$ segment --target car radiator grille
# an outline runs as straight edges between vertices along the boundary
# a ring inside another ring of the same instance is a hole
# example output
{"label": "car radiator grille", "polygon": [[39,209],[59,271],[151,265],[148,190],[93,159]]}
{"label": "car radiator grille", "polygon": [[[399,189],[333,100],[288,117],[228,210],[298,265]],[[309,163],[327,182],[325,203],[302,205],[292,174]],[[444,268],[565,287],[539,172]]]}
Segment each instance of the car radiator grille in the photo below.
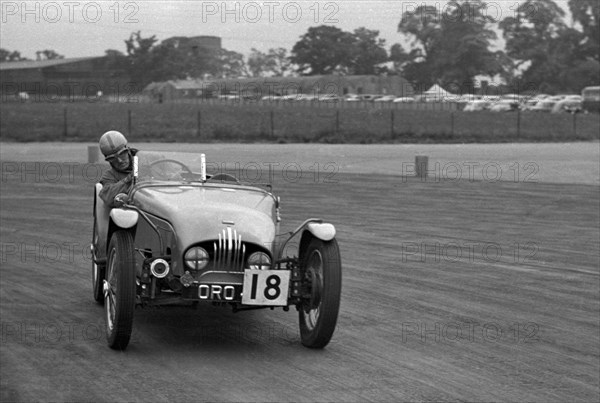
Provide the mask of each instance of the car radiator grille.
{"label": "car radiator grille", "polygon": [[214,267],[216,270],[237,271],[243,271],[244,266],[246,246],[242,243],[241,234],[239,236],[236,230],[228,227],[218,234],[218,241],[213,243],[214,249]]}

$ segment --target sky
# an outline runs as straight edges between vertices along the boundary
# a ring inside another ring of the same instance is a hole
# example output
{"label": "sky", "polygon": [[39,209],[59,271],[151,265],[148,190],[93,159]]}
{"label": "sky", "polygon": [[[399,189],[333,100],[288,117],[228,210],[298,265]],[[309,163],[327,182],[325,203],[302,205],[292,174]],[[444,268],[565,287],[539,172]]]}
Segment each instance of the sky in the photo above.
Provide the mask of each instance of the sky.
{"label": "sky", "polygon": [[[380,37],[386,40],[387,49],[396,42],[407,46],[406,38],[396,31],[404,13],[423,4],[436,5],[442,17],[448,6],[446,1],[409,0],[279,1],[205,1],[196,0],[176,1],[77,1],[73,0],[57,1],[1,1],[0,3],[0,47],[12,51],[17,50],[24,56],[34,60],[37,50],[51,49],[66,57],[102,56],[107,49],[115,49],[125,53],[125,41],[133,31],[141,31],[142,37],[156,36],[160,41],[173,36],[195,36],[208,35],[222,37],[222,48],[248,55],[253,47],[265,53],[269,48],[283,47],[289,51],[310,26],[331,25],[346,31],[352,31],[360,26],[380,31]],[[486,11],[496,22],[512,14],[521,2],[514,0],[487,1]],[[567,0],[560,0],[556,3],[567,9]]]}

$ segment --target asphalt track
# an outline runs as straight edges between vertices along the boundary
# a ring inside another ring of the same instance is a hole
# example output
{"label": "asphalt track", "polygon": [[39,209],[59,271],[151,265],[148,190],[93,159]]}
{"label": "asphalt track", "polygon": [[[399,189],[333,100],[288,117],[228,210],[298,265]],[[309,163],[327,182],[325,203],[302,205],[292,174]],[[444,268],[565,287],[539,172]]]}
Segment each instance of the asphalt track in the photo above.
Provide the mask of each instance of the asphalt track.
{"label": "asphalt track", "polygon": [[[538,148],[555,152],[534,155],[539,167],[537,176],[474,179],[445,177],[426,180],[382,173],[379,167],[387,154],[378,149],[363,148],[361,165],[373,161],[373,170],[345,168],[357,158],[353,147],[347,148],[348,161],[325,145],[312,151],[331,154],[317,160],[290,151],[246,157],[243,174],[250,175],[249,161],[299,163],[307,174],[297,178],[288,172],[275,175],[275,191],[282,197],[284,230],[291,229],[307,217],[320,216],[337,225],[344,270],[342,303],[337,330],[330,345],[318,352],[300,346],[296,312],[279,310],[236,313],[213,306],[136,309],[132,342],[124,353],[108,349],[102,333],[102,308],[92,301],[90,261],[87,252],[91,232],[92,186],[95,175],[86,162],[85,145],[77,145],[78,154],[71,154],[72,146],[1,144],[2,170],[0,201],[0,315],[1,319],[0,396],[1,401],[355,401],[598,401],[600,397],[600,192],[596,175],[598,143],[573,145],[575,158],[564,158],[564,147]],[[485,155],[445,155],[446,161],[509,164],[511,155],[488,144]],[[338,169],[317,175],[309,169],[315,160],[321,168],[334,155]],[[249,152],[238,144],[236,159]],[[570,178],[588,178],[577,183],[568,183]],[[408,150],[404,159],[408,162],[415,156]],[[235,146],[224,146],[231,155]]]}

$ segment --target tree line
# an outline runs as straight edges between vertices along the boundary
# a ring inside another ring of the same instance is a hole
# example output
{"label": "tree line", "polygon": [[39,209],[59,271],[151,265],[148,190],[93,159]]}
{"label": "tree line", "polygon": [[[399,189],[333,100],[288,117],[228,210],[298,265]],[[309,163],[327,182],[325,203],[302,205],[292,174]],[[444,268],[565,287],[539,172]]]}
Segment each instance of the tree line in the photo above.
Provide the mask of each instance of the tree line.
{"label": "tree line", "polygon": [[[419,89],[437,83],[454,92],[468,93],[474,89],[476,76],[500,77],[515,91],[561,92],[566,91],[579,91],[585,86],[598,84],[600,75],[599,38],[600,2],[596,0],[568,0],[568,6],[571,16],[571,23],[566,22],[566,12],[552,0],[527,0],[519,4],[512,15],[497,22],[486,13],[487,5],[483,0],[448,1],[442,15],[438,7],[423,4],[403,14],[396,30],[407,40],[408,45],[393,44],[388,48],[385,40],[379,37],[379,31],[361,27],[349,32],[327,24],[310,28],[289,51],[284,48],[272,48],[265,53],[253,48],[248,56],[229,50],[198,47],[188,37],[175,37],[159,42],[156,36],[143,37],[140,31],[132,33],[125,41],[126,54],[116,50],[105,51],[113,67],[125,71],[142,85],[174,79],[257,77],[336,74],[341,75],[401,75]],[[0,49],[0,61],[23,60],[19,53]],[[38,60],[63,57],[52,50],[36,52]],[[493,50],[493,46],[499,38],[497,32],[501,32],[505,48]]]}

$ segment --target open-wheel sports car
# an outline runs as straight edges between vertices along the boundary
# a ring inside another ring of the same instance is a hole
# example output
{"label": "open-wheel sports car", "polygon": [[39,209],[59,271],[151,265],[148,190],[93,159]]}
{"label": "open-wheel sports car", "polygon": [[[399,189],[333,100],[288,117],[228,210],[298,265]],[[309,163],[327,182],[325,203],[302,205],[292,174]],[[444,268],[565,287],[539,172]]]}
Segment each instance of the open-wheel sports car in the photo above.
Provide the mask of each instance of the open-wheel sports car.
{"label": "open-wheel sports car", "polygon": [[125,349],[130,342],[135,306],[208,303],[232,307],[233,311],[280,307],[287,311],[292,305],[298,310],[301,344],[311,348],[322,348],[328,344],[334,332],[340,303],[342,267],[334,226],[319,219],[307,219],[293,231],[280,234],[280,199],[274,195],[270,184],[245,184],[229,173],[207,174],[204,154],[176,152],[151,152],[139,151],[133,160],[134,178],[130,193],[117,195],[115,202],[119,207],[109,209],[98,195],[102,185],[96,183],[94,197],[94,222],[91,248],[92,258],[93,298],[104,307],[105,325],[108,344],[113,349]]}

